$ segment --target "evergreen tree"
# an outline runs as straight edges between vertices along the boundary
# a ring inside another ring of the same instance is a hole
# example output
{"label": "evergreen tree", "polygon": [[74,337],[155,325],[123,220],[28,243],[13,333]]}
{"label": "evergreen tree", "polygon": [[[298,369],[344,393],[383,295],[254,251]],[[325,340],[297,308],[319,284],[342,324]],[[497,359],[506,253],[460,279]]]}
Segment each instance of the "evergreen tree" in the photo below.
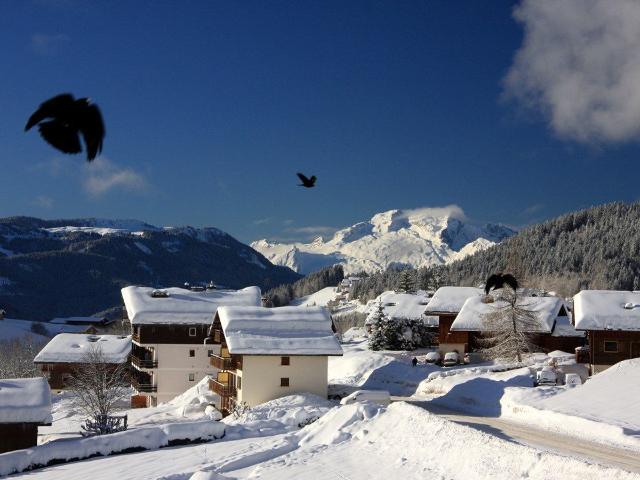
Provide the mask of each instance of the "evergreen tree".
{"label": "evergreen tree", "polygon": [[406,269],[401,272],[398,285],[400,291],[407,293],[415,292],[415,270]]}

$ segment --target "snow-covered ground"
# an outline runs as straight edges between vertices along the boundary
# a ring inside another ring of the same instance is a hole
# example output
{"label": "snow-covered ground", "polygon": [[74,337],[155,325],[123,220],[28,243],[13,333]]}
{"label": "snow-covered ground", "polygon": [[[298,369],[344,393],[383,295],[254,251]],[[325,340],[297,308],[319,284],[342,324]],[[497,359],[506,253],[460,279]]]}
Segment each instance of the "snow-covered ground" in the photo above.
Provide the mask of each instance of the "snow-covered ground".
{"label": "snow-covered ground", "polygon": [[434,478],[461,479],[509,479],[518,478],[541,479],[630,479],[639,477],[635,474],[574,459],[519,444],[442,419],[417,407],[402,403],[393,404],[386,409],[367,403],[334,407],[315,422],[299,430],[277,433],[266,436],[245,436],[241,439],[225,438],[201,445],[192,445],[90,460],[50,467],[21,475],[25,477],[52,480],[117,479],[246,479],[250,478],[273,479],[368,479],[377,478],[430,479]]}
{"label": "snow-covered ground", "polygon": [[[365,403],[344,406],[312,395],[296,395],[275,400],[254,408],[238,417],[231,416],[224,419],[225,437],[204,444],[179,446],[102,458],[97,458],[26,472],[19,476],[47,479],[160,479],[321,479],[426,478],[469,479],[555,478],[576,479],[640,478],[635,474],[527,445],[447,420],[422,408],[402,402],[393,403],[387,408]],[[373,352],[368,349],[360,328],[344,334],[344,356],[329,359],[330,392],[344,394],[359,388],[388,390],[394,395],[488,416],[497,416],[555,432],[581,434],[581,439],[592,443],[602,441],[615,443],[616,435],[632,437],[640,430],[636,402],[640,360],[623,363],[577,387],[533,387],[533,370],[526,366],[505,371],[491,371],[514,366],[489,364],[444,368],[422,363],[427,350],[414,352]],[[132,431],[154,428],[168,438],[169,426],[204,425],[213,421],[207,407],[213,398],[202,381],[198,386],[170,402],[151,409],[127,410]],[[49,441],[79,427],[82,416],[73,410],[67,393],[54,397],[54,421],[50,431],[42,438]],[[421,361],[415,368],[410,364],[414,355]],[[617,442],[627,448],[634,448],[631,443]]]}

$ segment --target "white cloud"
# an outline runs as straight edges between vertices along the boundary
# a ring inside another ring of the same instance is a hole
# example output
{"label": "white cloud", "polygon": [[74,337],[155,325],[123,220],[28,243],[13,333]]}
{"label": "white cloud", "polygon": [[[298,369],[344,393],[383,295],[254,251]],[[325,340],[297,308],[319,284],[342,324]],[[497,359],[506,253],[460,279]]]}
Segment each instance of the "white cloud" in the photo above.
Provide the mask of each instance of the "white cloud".
{"label": "white cloud", "polygon": [[454,204],[442,207],[426,207],[411,209],[404,209],[403,208],[401,218],[421,217],[441,217],[447,215],[460,220],[466,220],[466,216],[462,208]]}
{"label": "white cloud", "polygon": [[516,99],[526,106],[542,113],[558,136],[587,143],[628,141],[640,139],[640,0],[524,0],[514,11],[514,18],[524,26],[524,40],[504,81],[506,98]]}
{"label": "white cloud", "polygon": [[30,47],[33,52],[40,55],[47,56],[53,55],[55,54],[70,41],[70,36],[63,34],[58,34],[50,35],[41,33],[37,33],[32,35],[30,42]]}
{"label": "white cloud", "polygon": [[336,227],[324,226],[306,226],[304,227],[290,227],[285,229],[286,232],[308,235],[316,236],[321,235],[331,235],[338,230]]}
{"label": "white cloud", "polygon": [[84,189],[93,196],[100,196],[112,190],[117,189],[135,192],[144,192],[149,188],[149,184],[143,175],[130,168],[125,168],[121,167],[104,157],[100,157],[91,163],[84,165],[85,173],[86,174],[82,181]]}
{"label": "white cloud", "polygon": [[271,223],[273,220],[273,218],[271,217],[267,217],[263,218],[257,219],[252,222],[255,225],[263,225]]}
{"label": "white cloud", "polygon": [[50,197],[44,195],[40,195],[33,199],[32,204],[38,207],[46,209],[51,209],[54,205],[54,199]]}

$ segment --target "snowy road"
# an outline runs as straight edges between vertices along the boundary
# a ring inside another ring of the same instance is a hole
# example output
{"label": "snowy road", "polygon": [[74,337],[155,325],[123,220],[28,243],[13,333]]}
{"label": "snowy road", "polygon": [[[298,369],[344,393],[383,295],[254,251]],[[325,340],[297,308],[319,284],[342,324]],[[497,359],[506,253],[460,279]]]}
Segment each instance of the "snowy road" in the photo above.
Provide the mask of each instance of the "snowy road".
{"label": "snowy road", "polygon": [[455,411],[428,401],[405,397],[392,397],[392,401],[404,401],[424,409],[443,418],[480,430],[506,440],[528,445],[547,451],[582,459],[590,462],[617,467],[632,472],[640,473],[640,457],[637,452],[608,446],[531,427],[527,425],[495,417],[478,416],[464,412]]}

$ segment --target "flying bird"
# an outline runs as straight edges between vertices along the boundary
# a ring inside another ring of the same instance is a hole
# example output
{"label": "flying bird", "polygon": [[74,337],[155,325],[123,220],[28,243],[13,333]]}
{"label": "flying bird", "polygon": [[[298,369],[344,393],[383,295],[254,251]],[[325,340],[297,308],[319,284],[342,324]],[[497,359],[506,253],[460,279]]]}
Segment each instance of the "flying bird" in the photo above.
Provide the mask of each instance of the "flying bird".
{"label": "flying bird", "polygon": [[56,96],[42,103],[39,107],[30,117],[25,127],[25,131],[30,130],[33,126],[37,125],[42,138],[55,148],[67,154],[76,154],[82,151],[80,135],[84,138],[87,156],[87,161],[92,162],[101,151],[105,133],[105,129],[101,113],[98,107],[87,98],[74,99],[73,95],[67,93]]}
{"label": "flying bird", "polygon": [[517,290],[518,286],[518,282],[514,276],[510,274],[492,274],[487,280],[485,286],[485,293],[488,295],[491,289],[495,289],[502,288],[506,285],[510,286],[513,290]]}
{"label": "flying bird", "polygon": [[297,175],[301,181],[302,183],[297,185],[307,188],[311,188],[315,186],[316,178],[316,176],[312,176],[309,178],[304,175],[301,173],[297,173]]}

